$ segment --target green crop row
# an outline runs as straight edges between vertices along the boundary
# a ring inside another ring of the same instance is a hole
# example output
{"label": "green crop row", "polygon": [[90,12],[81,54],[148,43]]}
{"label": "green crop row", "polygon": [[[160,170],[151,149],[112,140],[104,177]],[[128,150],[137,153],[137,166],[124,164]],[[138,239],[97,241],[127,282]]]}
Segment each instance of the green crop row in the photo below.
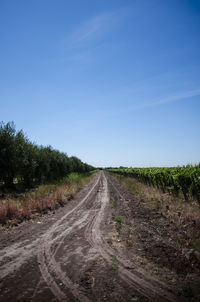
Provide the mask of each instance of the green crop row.
{"label": "green crop row", "polygon": [[161,189],[165,192],[169,192],[177,196],[181,191],[184,196],[185,200],[188,200],[189,196],[191,196],[197,200],[200,204],[200,164],[194,166],[190,165],[185,166],[181,167],[163,168],[126,168],[112,169],[108,169],[108,171],[122,175],[136,178],[139,181],[149,185],[156,186]]}

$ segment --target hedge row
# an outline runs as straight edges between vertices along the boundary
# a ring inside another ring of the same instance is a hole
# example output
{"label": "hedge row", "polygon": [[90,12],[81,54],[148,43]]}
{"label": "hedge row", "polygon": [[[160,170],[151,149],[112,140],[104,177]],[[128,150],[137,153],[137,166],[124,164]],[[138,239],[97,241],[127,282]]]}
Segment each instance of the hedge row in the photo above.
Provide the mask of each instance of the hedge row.
{"label": "hedge row", "polygon": [[50,146],[45,147],[36,145],[29,140],[22,131],[16,131],[13,121],[6,124],[2,122],[0,124],[0,182],[7,188],[15,187],[15,183],[23,184],[24,187],[29,187],[33,185],[53,181],[61,178],[72,172],[86,172],[91,171],[93,167],[84,163],[76,157],[68,157],[66,154],[54,149]]}

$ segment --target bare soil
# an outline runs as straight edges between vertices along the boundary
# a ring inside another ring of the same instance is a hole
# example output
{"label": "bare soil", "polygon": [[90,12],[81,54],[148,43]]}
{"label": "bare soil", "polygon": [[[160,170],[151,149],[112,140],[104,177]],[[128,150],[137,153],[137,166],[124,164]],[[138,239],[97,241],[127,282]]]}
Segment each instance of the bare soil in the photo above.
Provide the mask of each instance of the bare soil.
{"label": "bare soil", "polygon": [[93,180],[62,208],[41,217],[25,222],[18,226],[10,228],[2,227],[0,237],[0,301],[66,301],[70,302],[81,301],[85,302],[96,301],[200,301],[200,261],[192,251],[185,246],[184,233],[177,229],[175,225],[155,211],[146,208],[130,193],[120,186],[115,179],[101,171]]}

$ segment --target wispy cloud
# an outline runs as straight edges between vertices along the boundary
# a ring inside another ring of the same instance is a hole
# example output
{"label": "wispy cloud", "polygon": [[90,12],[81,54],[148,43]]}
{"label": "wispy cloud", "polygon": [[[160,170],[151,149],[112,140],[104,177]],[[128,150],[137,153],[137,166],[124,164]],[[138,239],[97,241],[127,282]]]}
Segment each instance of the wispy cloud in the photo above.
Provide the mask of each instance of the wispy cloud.
{"label": "wispy cloud", "polygon": [[68,61],[75,62],[89,62],[93,61],[94,53],[99,50],[99,47],[106,46],[107,41],[105,36],[117,29],[118,27],[129,14],[130,9],[125,6],[117,10],[100,13],[82,22],[73,30],[64,38],[60,40],[59,45],[60,50],[64,58],[62,60],[66,62]]}
{"label": "wispy cloud", "polygon": [[89,19],[83,22],[68,35],[63,41],[63,44],[67,46],[78,46],[95,39],[106,33],[114,27],[119,23],[120,23],[120,20],[123,20],[124,16],[127,15],[127,11],[128,11],[126,7],[124,7],[119,10],[104,12],[92,17]]}
{"label": "wispy cloud", "polygon": [[200,94],[200,89],[195,89],[197,90],[192,90],[179,93],[175,95],[172,95],[167,97],[151,103],[147,103],[142,106],[144,107],[151,107],[167,103],[169,103],[185,99],[192,97],[199,96]]}
{"label": "wispy cloud", "polygon": [[153,107],[168,103],[172,103],[178,101],[197,96],[200,96],[200,89],[195,89],[197,90],[191,90],[177,93],[167,97],[161,98],[160,98],[155,101],[142,102],[138,101],[138,105],[136,100],[134,106],[129,106],[118,111],[113,112],[113,115],[118,115],[122,114],[129,113],[139,110]]}
{"label": "wispy cloud", "polygon": [[113,17],[114,17],[114,13],[105,13],[98,15],[89,20],[84,23],[71,34],[70,39],[73,43],[79,43],[87,41],[92,39],[98,36],[104,32],[105,32],[107,28],[111,22]]}

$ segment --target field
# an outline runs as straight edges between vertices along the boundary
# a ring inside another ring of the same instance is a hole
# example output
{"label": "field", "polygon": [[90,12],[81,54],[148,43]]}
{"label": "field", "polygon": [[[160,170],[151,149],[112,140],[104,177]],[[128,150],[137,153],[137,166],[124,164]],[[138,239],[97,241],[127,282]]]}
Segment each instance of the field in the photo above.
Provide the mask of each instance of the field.
{"label": "field", "polygon": [[168,192],[176,196],[183,194],[184,198],[186,201],[191,198],[195,199],[200,205],[200,164],[195,166],[190,165],[182,167],[162,168],[129,168],[109,169],[107,170],[114,173],[135,178],[136,179],[145,184],[159,188],[164,192]]}
{"label": "field", "polygon": [[196,302],[200,300],[200,165],[170,168],[96,169],[77,158],[58,151],[50,147],[37,146],[29,141],[22,131],[16,132],[14,125],[10,123],[0,126],[0,245],[0,301],[44,301],[91,302],[96,301],[119,302],[135,301],[144,302]]}
{"label": "field", "polygon": [[[199,301],[200,295],[200,256],[198,238],[192,242],[188,230],[192,231],[192,227],[185,222],[178,224],[160,208],[151,207],[153,200],[149,203],[147,199],[149,191],[144,191],[149,188],[154,190],[154,194],[162,198],[163,208],[166,195],[162,190],[145,185],[132,178],[100,171],[73,197],[56,210],[48,212],[48,215],[38,215],[14,227],[2,227],[0,235],[0,256],[1,270],[0,279],[1,283],[0,301],[83,301],[87,302],[98,301],[117,302],[138,301],[142,302],[153,301],[159,302],[186,301],[194,302]],[[195,225],[193,230],[198,231],[200,225]],[[72,174],[72,179],[77,179],[77,175]],[[195,200],[195,206],[199,206]]]}

